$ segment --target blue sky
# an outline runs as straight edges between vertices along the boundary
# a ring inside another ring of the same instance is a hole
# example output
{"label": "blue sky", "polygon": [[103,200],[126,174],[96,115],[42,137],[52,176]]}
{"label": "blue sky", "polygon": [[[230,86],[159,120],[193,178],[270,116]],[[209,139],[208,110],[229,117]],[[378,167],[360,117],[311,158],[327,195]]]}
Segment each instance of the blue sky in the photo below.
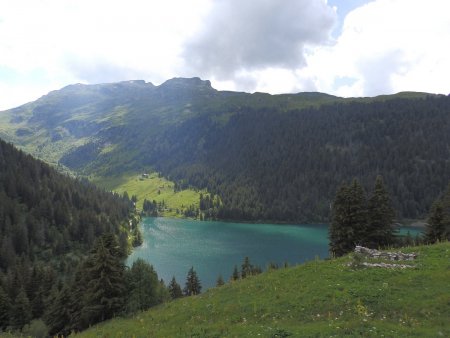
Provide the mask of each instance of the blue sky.
{"label": "blue sky", "polygon": [[136,79],[142,79],[157,85],[173,77],[199,77],[210,80],[216,89],[278,93],[309,91],[319,91],[341,96],[372,96],[403,91],[422,91],[448,94],[450,73],[450,22],[448,15],[450,4],[447,0],[247,0],[94,0],[0,0],[0,110],[18,106],[71,83],[100,83]]}

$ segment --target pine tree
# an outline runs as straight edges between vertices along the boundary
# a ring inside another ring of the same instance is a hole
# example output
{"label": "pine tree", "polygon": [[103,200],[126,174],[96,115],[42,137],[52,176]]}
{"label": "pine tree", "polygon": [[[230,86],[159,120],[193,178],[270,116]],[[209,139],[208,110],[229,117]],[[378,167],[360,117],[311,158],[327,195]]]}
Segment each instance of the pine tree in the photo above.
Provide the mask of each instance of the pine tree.
{"label": "pine tree", "polygon": [[21,329],[24,325],[29,323],[32,318],[30,303],[25,291],[23,288],[21,288],[12,306],[11,311],[10,322],[11,326],[15,329]]}
{"label": "pine tree", "polygon": [[196,272],[192,266],[188,273],[184,290],[183,290],[185,295],[187,296],[196,295],[201,293],[201,284]]}
{"label": "pine tree", "polygon": [[89,258],[89,263],[87,269],[88,279],[82,316],[83,315],[86,323],[91,324],[109,319],[121,313],[123,310],[125,302],[125,286],[126,284],[124,272],[124,265],[118,256],[122,253],[117,248],[119,247],[117,241],[108,236],[105,238],[103,235],[97,242],[94,251]]}
{"label": "pine tree", "polygon": [[59,335],[66,336],[70,333],[72,321],[71,314],[69,306],[70,302],[71,292],[70,288],[68,286],[64,286],[59,292],[55,287],[52,291],[47,308],[45,315],[45,321],[51,335]]}
{"label": "pine tree", "polygon": [[332,207],[332,218],[329,229],[329,245],[331,253],[336,256],[340,256],[348,252],[352,249],[349,245],[349,241],[351,244],[352,236],[352,229],[348,226],[347,221],[347,204],[346,200],[348,193],[349,188],[346,184],[342,184],[336,194]]}
{"label": "pine tree", "polygon": [[157,274],[151,265],[139,258],[133,263],[131,268],[129,271],[129,287],[128,310],[132,312],[141,311],[145,310],[161,302],[160,295],[160,290],[161,286]]}
{"label": "pine tree", "polygon": [[239,279],[240,277],[239,271],[237,267],[237,265],[235,265],[234,268],[231,278],[231,280],[235,281]]}
{"label": "pine tree", "polygon": [[241,267],[241,276],[243,279],[247,277],[252,275],[253,271],[253,266],[250,262],[250,261],[249,257],[245,257],[244,261]]}
{"label": "pine tree", "polygon": [[367,206],[366,197],[363,188],[355,178],[349,186],[343,184],[339,189],[336,194],[332,209],[332,219],[329,230],[329,237],[330,241],[329,245],[331,253],[336,256],[341,256],[353,250],[355,246],[363,243],[367,230]]}
{"label": "pine tree", "polygon": [[168,287],[169,293],[172,299],[180,298],[183,297],[183,293],[181,288],[179,284],[177,282],[175,278],[175,276],[174,275]]}
{"label": "pine tree", "polygon": [[432,206],[425,233],[425,238],[426,242],[430,243],[434,243],[445,238],[445,231],[446,225],[444,219],[445,219],[443,203],[437,199]]}
{"label": "pine tree", "polygon": [[372,248],[376,248],[386,246],[394,242],[393,224],[395,213],[392,207],[388,192],[386,190],[381,176],[377,176],[373,192],[368,202],[368,223],[362,243],[366,246]]}
{"label": "pine tree", "polygon": [[219,275],[216,282],[216,286],[219,287],[224,285],[225,284],[223,279],[222,275]]}
{"label": "pine tree", "polygon": [[0,332],[4,330],[9,324],[9,320],[11,308],[12,306],[11,301],[7,294],[4,290],[2,286],[0,284]]}

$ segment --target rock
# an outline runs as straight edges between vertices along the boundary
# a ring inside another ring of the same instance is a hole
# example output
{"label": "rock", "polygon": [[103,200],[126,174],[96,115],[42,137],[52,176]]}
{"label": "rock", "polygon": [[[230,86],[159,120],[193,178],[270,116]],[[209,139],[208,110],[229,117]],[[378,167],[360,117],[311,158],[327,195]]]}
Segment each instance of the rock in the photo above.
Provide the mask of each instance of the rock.
{"label": "rock", "polygon": [[415,253],[390,252],[382,252],[375,249],[372,249],[360,246],[356,246],[354,252],[362,254],[370,258],[375,258],[391,260],[395,261],[404,260],[413,260],[417,258],[417,254]]}

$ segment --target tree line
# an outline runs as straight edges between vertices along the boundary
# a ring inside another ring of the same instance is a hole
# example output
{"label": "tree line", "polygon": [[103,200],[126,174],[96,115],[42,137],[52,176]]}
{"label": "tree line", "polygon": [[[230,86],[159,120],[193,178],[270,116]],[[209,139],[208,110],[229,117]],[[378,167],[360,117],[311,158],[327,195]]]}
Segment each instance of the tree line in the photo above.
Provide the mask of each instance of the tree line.
{"label": "tree line", "polygon": [[192,186],[198,189],[204,189],[220,198],[221,204],[217,208],[216,217],[220,219],[289,221],[294,222],[326,222],[330,220],[330,205],[340,182],[357,178],[365,186],[369,186],[379,174],[390,188],[392,203],[399,219],[407,218],[414,219],[425,217],[435,197],[450,178],[450,147],[450,97],[439,96],[417,99],[394,98],[386,101],[336,103],[296,110],[287,111],[274,107],[257,109],[244,104],[234,110],[225,123],[217,123],[218,117],[213,112],[189,119],[171,128],[152,140],[152,145],[145,148],[138,160],[158,170],[182,187]]}
{"label": "tree line", "polygon": [[[395,218],[396,214],[392,204],[390,195],[384,184],[382,177],[378,176],[375,181],[374,187],[370,196],[367,196],[363,187],[356,178],[349,184],[343,183],[337,191],[332,206],[332,216],[329,231],[329,248],[332,256],[341,256],[354,250],[355,246],[359,245],[371,248],[386,248],[392,246],[399,246],[412,243],[405,243],[405,239],[396,235]],[[423,237],[416,238],[415,244],[432,243],[439,241],[450,240],[450,184],[446,192],[437,198],[430,209]]]}

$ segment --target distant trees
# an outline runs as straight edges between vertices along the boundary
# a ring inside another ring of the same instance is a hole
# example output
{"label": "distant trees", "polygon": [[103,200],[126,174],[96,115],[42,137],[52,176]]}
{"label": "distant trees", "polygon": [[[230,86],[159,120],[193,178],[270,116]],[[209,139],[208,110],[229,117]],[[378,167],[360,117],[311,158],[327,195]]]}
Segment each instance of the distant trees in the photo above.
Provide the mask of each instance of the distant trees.
{"label": "distant trees", "polygon": [[393,232],[394,211],[391,205],[389,196],[384,186],[381,176],[378,176],[371,196],[368,201],[363,188],[358,180],[354,179],[348,187],[344,182],[337,192],[332,207],[332,218],[329,230],[329,241],[330,252],[335,256],[341,256],[353,250],[356,245],[375,247],[385,246],[392,243],[394,239]]}
{"label": "distant trees", "polygon": [[[224,117],[221,111],[211,111],[183,121],[166,129],[152,147],[147,146],[142,136],[142,147],[146,149],[140,153],[138,161],[154,164],[156,169],[180,184],[206,190],[215,196],[219,196],[221,202],[216,217],[220,219],[329,222],[331,218],[329,205],[342,181],[350,183],[353,177],[358,177],[363,187],[371,187],[377,174],[382,175],[398,217],[415,219],[425,217],[434,199],[448,181],[450,170],[450,150],[447,146],[450,142],[450,96],[432,96],[425,98],[408,99],[392,97],[387,100],[348,102],[337,102],[310,108],[295,109],[295,104],[286,102],[283,107],[268,99],[256,107],[250,102],[239,104],[239,109],[229,109],[234,112],[223,124],[210,117]],[[202,207],[206,208],[208,201],[204,193]],[[134,136],[132,146],[139,143]],[[197,110],[206,109],[199,105]]]}

